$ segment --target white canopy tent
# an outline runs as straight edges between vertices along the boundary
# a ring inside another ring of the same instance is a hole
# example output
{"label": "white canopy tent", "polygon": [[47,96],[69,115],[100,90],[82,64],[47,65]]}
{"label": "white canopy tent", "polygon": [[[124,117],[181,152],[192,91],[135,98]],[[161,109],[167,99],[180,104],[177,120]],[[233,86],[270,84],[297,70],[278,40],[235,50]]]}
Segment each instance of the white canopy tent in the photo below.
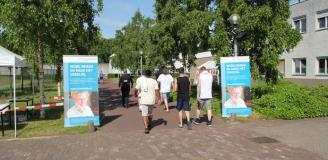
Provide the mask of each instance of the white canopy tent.
{"label": "white canopy tent", "polygon": [[15,80],[16,72],[16,67],[29,67],[29,65],[23,57],[16,54],[12,52],[1,46],[0,47],[0,66],[11,67],[13,67],[13,91],[14,115],[14,120],[15,138],[16,138],[17,123],[16,120],[16,84]]}

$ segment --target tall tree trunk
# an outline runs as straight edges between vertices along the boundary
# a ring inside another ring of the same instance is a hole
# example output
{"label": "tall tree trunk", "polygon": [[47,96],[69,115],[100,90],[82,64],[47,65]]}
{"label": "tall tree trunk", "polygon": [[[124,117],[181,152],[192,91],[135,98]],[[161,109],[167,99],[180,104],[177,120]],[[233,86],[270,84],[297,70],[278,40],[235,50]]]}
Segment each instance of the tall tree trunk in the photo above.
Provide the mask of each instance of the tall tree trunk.
{"label": "tall tree trunk", "polygon": [[[44,76],[43,63],[43,59],[44,57],[41,39],[41,34],[42,33],[38,32],[37,47],[37,53],[38,69],[39,80],[40,96],[40,100],[41,104],[45,104],[45,100],[44,87]],[[43,107],[40,111],[40,118],[45,118],[45,111]]]}

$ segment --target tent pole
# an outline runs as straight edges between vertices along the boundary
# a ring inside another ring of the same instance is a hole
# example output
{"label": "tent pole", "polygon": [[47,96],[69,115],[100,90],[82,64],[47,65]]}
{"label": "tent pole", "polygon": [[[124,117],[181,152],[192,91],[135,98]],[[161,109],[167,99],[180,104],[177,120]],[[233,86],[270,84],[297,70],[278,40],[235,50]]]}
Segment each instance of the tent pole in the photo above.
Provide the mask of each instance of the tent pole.
{"label": "tent pole", "polygon": [[14,95],[13,94],[14,98],[13,96],[14,104],[14,127],[15,131],[14,138],[16,138],[16,134],[17,126],[16,122],[17,124],[16,119],[16,88],[15,81],[16,69],[15,64],[14,62],[13,69],[13,83],[14,89],[13,87]]}
{"label": "tent pole", "polygon": [[13,85],[12,76],[12,72],[11,67],[8,67],[10,72],[10,88],[11,90]]}
{"label": "tent pole", "polygon": [[24,89],[23,80],[23,67],[21,67],[21,93],[24,93]]}

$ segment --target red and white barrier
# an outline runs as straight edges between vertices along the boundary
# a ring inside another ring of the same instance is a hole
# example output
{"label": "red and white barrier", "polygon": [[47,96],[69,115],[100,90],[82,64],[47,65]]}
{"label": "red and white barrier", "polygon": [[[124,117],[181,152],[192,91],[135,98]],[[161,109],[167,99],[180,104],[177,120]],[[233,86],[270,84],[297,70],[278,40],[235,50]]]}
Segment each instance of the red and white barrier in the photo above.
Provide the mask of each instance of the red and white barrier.
{"label": "red and white barrier", "polygon": [[57,96],[51,96],[48,98],[58,100],[63,100],[65,99],[61,96],[55,97]]}
{"label": "red and white barrier", "polygon": [[24,106],[16,107],[16,110],[20,110],[23,111],[29,109],[39,109],[43,108],[56,107],[62,106],[65,104],[61,103],[49,103],[51,104],[46,104],[40,105],[42,104],[38,104],[31,106]]}

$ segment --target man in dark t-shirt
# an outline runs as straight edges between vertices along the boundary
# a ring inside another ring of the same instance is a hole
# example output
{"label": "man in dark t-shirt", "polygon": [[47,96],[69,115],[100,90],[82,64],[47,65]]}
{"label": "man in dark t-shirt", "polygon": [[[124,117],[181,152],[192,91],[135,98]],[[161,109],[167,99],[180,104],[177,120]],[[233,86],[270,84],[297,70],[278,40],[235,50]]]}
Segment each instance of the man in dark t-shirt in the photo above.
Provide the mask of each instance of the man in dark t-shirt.
{"label": "man in dark t-shirt", "polygon": [[119,87],[121,88],[122,98],[122,106],[128,108],[129,100],[129,96],[130,88],[134,87],[133,86],[133,81],[129,74],[127,74],[127,70],[124,70],[124,74],[120,77],[119,82]]}
{"label": "man in dark t-shirt", "polygon": [[190,98],[190,94],[189,96],[190,90],[190,81],[189,77],[185,74],[184,69],[182,66],[179,70],[179,77],[177,77],[174,83],[174,90],[177,91],[177,108],[179,112],[179,127],[181,128],[183,127],[182,114],[182,110],[184,110],[187,118],[187,126],[188,130],[190,130],[192,129],[191,125],[190,116],[190,103],[189,105]]}

